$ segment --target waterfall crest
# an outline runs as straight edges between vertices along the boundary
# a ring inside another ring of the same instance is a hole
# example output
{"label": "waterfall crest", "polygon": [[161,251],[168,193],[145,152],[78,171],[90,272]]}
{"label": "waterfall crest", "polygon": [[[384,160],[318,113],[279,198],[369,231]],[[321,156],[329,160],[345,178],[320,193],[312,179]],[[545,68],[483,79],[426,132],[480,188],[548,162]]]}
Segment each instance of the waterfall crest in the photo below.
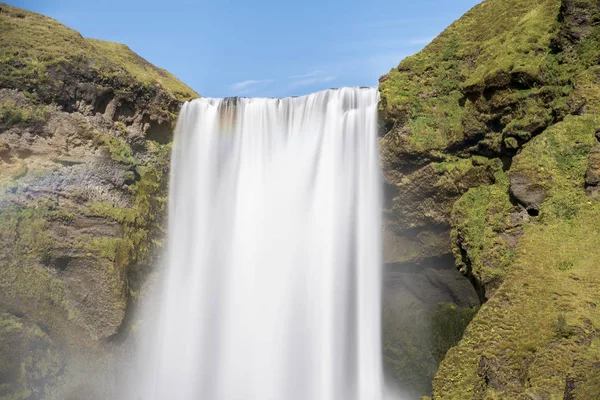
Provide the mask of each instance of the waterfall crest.
{"label": "waterfall crest", "polygon": [[380,189],[377,120],[378,91],[373,88],[341,88],[295,98],[275,99],[197,99],[184,105],[176,128],[170,185],[168,262],[161,279],[162,287],[150,330],[152,336],[149,349],[144,350],[143,370],[133,398],[152,399],[251,400],[381,400],[383,393],[380,329]]}

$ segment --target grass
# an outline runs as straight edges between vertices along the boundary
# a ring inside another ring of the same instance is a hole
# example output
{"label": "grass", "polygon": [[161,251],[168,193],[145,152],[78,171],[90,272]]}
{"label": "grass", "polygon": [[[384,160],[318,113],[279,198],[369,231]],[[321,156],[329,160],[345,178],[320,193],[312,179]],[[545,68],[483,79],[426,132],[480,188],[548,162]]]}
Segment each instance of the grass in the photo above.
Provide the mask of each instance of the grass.
{"label": "grass", "polygon": [[180,101],[185,101],[199,97],[197,93],[184,84],[167,71],[157,67],[147,61],[129,49],[129,47],[123,44],[93,39],[85,39],[87,43],[93,47],[97,52],[105,57],[113,63],[122,66],[133,76],[139,81],[145,84],[158,85],[164,88],[172,95]]}
{"label": "grass", "polygon": [[48,120],[50,112],[46,106],[41,105],[26,108],[19,106],[13,101],[8,100],[0,103],[0,124],[4,125],[7,128],[17,125],[26,126],[41,126]]}
{"label": "grass", "polygon": [[198,97],[198,94],[166,71],[154,66],[133,52],[126,45],[84,38],[77,32],[48,17],[4,4],[0,4],[1,11],[0,16],[0,87],[6,87],[31,90],[40,85],[47,84],[49,71],[53,68],[64,68],[72,65],[82,68],[84,72],[96,74],[99,80],[110,82],[118,81],[151,86],[158,85],[177,100],[184,101]]}
{"label": "grass", "polygon": [[[563,398],[567,381],[571,382],[575,398],[599,398],[600,390],[596,365],[600,362],[600,341],[596,336],[596,330],[600,325],[600,313],[596,310],[600,300],[600,284],[597,261],[600,257],[600,231],[596,223],[600,218],[600,200],[584,196],[583,186],[588,154],[595,141],[594,132],[600,120],[594,116],[569,117],[532,140],[515,159],[513,169],[522,173],[534,171],[547,188],[548,198],[542,205],[539,220],[525,225],[516,251],[503,270],[501,284],[495,293],[476,316],[458,346],[449,351],[434,382],[434,399],[505,398]],[[501,181],[493,186],[469,191],[454,208],[466,217],[457,219],[457,229],[466,232],[468,239],[462,242],[475,269],[484,271],[491,265],[478,263],[485,252],[492,252],[498,248],[495,242],[484,243],[491,238],[490,232],[504,229],[503,220],[508,214],[506,210],[496,214],[501,218],[493,222],[494,210],[505,201],[493,195],[493,191],[505,183]]]}
{"label": "grass", "polygon": [[[508,153],[514,154],[519,147],[545,128],[574,112],[578,98],[584,98],[590,109],[598,107],[597,76],[593,60],[598,60],[598,32],[575,46],[571,59],[566,62],[566,51],[557,55],[551,45],[561,32],[558,18],[561,1],[557,0],[487,0],[474,8],[453,24],[421,52],[402,61],[399,66],[381,79],[380,88],[382,100],[380,106],[388,138],[385,145],[393,148],[395,154],[429,154],[433,151],[447,149],[458,143],[473,139],[475,135],[487,135],[486,139],[478,138],[484,147],[495,154]],[[506,141],[506,146],[502,146],[503,140],[511,137],[519,139]],[[472,149],[474,153],[483,151],[480,146]]]}
{"label": "grass", "polygon": [[515,211],[515,207],[511,204],[508,193],[508,177],[506,173],[499,171],[496,175],[496,184],[474,188],[469,191],[455,203],[452,216],[452,223],[451,240],[457,265],[463,274],[468,275],[486,288],[486,295],[490,296],[499,285],[513,261],[514,253],[506,238],[500,233],[512,233],[516,228],[511,220],[511,213]]}

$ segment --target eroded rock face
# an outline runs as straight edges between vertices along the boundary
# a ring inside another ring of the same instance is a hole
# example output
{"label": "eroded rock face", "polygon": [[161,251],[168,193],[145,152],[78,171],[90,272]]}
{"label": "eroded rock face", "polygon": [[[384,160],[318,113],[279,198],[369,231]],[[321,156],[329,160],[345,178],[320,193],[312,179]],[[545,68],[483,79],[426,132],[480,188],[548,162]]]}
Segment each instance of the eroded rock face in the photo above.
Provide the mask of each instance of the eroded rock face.
{"label": "eroded rock face", "polygon": [[516,200],[520,204],[533,215],[539,213],[540,206],[544,201],[546,197],[546,193],[543,187],[532,177],[526,174],[512,173],[510,176],[510,193]]}
{"label": "eroded rock face", "polygon": [[[64,365],[71,354],[90,351],[112,340],[121,331],[131,291],[137,290],[137,274],[145,274],[143,265],[151,260],[151,238],[160,238],[159,222],[163,216],[169,149],[144,139],[144,132],[134,125],[126,126],[98,114],[62,111],[59,107],[33,104],[19,91],[0,89],[0,106],[23,113],[39,113],[43,118],[32,123],[27,120],[7,121],[0,131],[0,193],[0,308],[14,316],[26,316],[28,323],[44,327],[44,334],[53,344],[58,364]],[[45,385],[57,380],[48,375],[48,381],[18,377],[20,384],[11,379],[10,388],[22,387],[33,392],[44,390]],[[32,364],[45,363],[32,352]],[[27,342],[23,342],[21,354],[27,354]],[[138,145],[135,152],[130,146],[134,140]],[[62,367],[55,371],[56,376],[63,372]]]}
{"label": "eroded rock face", "polygon": [[[87,39],[52,19],[2,4],[0,8],[0,22],[3,28],[0,49],[5,56],[0,62],[0,203],[0,361],[0,397],[26,399],[65,398],[65,392],[55,392],[54,387],[67,370],[71,376],[104,358],[110,359],[127,328],[125,321],[136,294],[150,271],[163,237],[167,178],[172,130],[182,100],[198,96],[167,72],[151,65],[122,45]],[[140,79],[135,72],[144,67],[145,74]],[[106,360],[105,370],[112,370]]]}
{"label": "eroded rock face", "polygon": [[[600,3],[596,0],[487,0],[466,13],[421,52],[406,59],[380,79],[382,126],[382,157],[385,177],[394,201],[388,203],[388,230],[406,243],[404,252],[392,247],[386,260],[423,259],[431,247],[417,236],[423,232],[448,231],[457,268],[473,283],[482,305],[457,346],[449,350],[434,381],[432,399],[534,398],[539,399],[559,398],[586,399],[600,396],[596,369],[592,365],[599,360],[596,351],[589,348],[589,333],[600,327],[596,307],[600,300],[581,286],[597,263],[596,229],[589,229],[597,214],[597,158],[599,97],[598,84],[598,14]],[[422,178],[436,190],[426,191],[418,180],[407,178],[429,165],[435,166],[450,161],[466,166],[482,159],[489,161],[491,178],[474,180],[456,196],[445,196],[462,183],[462,174],[443,174],[445,185]],[[422,190],[423,198],[403,212],[400,193],[409,196]],[[411,238],[406,238],[399,225],[414,224]]]}
{"label": "eroded rock face", "polygon": [[0,313],[0,353],[2,357],[0,361],[0,397],[9,398],[16,394],[22,398],[30,398],[41,399],[49,392],[55,379],[61,374],[65,364],[64,359],[54,342],[39,326],[23,317],[18,317],[5,313]]}
{"label": "eroded rock face", "polygon": [[384,274],[383,313],[383,334],[385,369],[389,380],[407,392],[407,396],[414,398],[430,393],[432,388],[431,383],[439,362],[449,347],[456,344],[477,308],[479,302],[476,293],[471,285],[454,267],[453,258],[446,256],[426,260],[420,263],[386,264]]}

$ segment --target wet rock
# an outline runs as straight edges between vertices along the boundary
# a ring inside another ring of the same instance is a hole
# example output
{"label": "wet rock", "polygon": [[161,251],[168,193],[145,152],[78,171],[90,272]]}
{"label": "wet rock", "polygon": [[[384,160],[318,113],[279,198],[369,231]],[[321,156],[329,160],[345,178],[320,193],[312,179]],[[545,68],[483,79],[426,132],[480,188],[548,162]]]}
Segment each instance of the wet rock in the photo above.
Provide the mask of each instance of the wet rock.
{"label": "wet rock", "polygon": [[12,393],[28,394],[28,396],[18,398],[44,398],[51,387],[51,382],[59,376],[64,366],[65,360],[61,355],[60,350],[44,331],[37,325],[22,316],[17,316],[6,313],[0,313],[0,365],[0,397],[9,399]]}
{"label": "wet rock", "polygon": [[417,263],[410,262],[385,265],[384,274],[383,308],[383,332],[385,365],[387,375],[407,392],[405,398],[415,398],[431,391],[431,381],[439,362],[450,345],[455,344],[473,315],[478,304],[477,295],[469,281],[458,273],[454,266],[453,258],[448,256],[428,258]]}

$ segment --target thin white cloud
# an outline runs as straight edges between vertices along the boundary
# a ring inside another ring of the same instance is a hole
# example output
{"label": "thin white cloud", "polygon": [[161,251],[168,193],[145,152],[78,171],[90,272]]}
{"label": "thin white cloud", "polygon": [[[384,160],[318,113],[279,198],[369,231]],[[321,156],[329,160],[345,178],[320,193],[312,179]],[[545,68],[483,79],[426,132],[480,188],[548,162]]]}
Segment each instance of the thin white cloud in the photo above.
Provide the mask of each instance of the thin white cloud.
{"label": "thin white cloud", "polygon": [[231,91],[232,90],[241,91],[246,91],[248,90],[252,87],[263,84],[268,84],[272,82],[272,80],[246,80],[244,81],[236,82],[230,86]]}
{"label": "thin white cloud", "polygon": [[321,83],[325,83],[330,82],[336,79],[336,77],[330,75],[324,76],[319,76],[315,75],[295,80],[290,84],[289,88],[298,88],[296,87],[311,85]]}
{"label": "thin white cloud", "polygon": [[289,77],[289,79],[303,79],[315,77],[319,75],[324,74],[325,72],[321,70],[315,70],[304,74],[298,75],[294,75]]}

